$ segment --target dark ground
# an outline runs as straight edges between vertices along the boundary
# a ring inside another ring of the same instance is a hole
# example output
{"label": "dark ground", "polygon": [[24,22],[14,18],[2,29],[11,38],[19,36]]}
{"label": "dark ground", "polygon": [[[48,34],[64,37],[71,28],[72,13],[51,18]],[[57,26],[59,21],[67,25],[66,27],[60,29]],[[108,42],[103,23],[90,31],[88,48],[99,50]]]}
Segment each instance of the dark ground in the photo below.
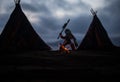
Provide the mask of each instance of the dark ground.
{"label": "dark ground", "polygon": [[[55,51],[40,51],[30,52],[15,54],[10,54],[12,53],[6,54],[0,54],[0,73],[1,79],[7,79],[7,80],[11,79],[15,79],[24,80],[22,79],[30,80],[40,80],[40,82],[51,82],[55,82],[61,79],[71,80],[69,81],[76,80],[96,80],[100,82],[102,81],[103,82],[106,80],[119,80],[120,72],[120,52],[119,50],[109,51],[90,51],[82,50],[80,51],[71,52],[70,54],[60,54],[59,52]],[[64,81],[58,81],[61,82],[66,82]],[[49,79],[49,81],[47,80],[45,79]],[[34,81],[36,82],[38,81]],[[54,78],[54,81],[53,80]]]}

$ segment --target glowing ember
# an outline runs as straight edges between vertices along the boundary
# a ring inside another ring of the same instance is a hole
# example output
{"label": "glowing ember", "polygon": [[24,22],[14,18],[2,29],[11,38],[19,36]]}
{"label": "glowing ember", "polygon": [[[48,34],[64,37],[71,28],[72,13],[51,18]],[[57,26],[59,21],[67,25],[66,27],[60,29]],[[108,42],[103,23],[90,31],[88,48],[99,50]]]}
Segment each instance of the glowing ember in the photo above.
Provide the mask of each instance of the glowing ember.
{"label": "glowing ember", "polygon": [[60,44],[59,52],[60,51],[62,53],[68,53],[66,54],[70,53],[69,49],[64,46],[65,45]]}

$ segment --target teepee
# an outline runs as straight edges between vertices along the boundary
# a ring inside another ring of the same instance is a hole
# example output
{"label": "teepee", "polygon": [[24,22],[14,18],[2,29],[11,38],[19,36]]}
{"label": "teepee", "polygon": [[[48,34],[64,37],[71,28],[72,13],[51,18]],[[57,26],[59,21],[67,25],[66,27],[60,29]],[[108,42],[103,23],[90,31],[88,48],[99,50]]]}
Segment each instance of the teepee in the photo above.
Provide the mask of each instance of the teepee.
{"label": "teepee", "polygon": [[24,51],[39,50],[49,50],[51,49],[38,35],[35,31],[25,15],[22,10],[20,4],[20,0],[15,0],[15,4],[16,4],[15,8],[10,17],[4,29],[3,30],[3,31],[0,36],[0,50],[5,51]]}
{"label": "teepee", "polygon": [[93,10],[91,10],[91,11],[93,15],[93,19],[87,32],[80,45],[78,48],[78,50],[85,49],[110,49],[114,47],[114,46],[108,36],[107,32],[104,28],[101,22],[97,16],[97,14],[95,13],[98,13]]}

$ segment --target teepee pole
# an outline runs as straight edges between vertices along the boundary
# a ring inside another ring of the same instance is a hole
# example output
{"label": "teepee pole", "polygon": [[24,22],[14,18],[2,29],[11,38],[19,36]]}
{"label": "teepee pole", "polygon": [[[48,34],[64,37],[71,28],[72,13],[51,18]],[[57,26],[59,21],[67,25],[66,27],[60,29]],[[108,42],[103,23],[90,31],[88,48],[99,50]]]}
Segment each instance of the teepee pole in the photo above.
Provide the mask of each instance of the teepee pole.
{"label": "teepee pole", "polygon": [[95,16],[97,13],[97,11],[95,11],[91,8],[90,10],[93,16]]}
{"label": "teepee pole", "polygon": [[19,4],[20,2],[20,0],[14,0],[15,4]]}

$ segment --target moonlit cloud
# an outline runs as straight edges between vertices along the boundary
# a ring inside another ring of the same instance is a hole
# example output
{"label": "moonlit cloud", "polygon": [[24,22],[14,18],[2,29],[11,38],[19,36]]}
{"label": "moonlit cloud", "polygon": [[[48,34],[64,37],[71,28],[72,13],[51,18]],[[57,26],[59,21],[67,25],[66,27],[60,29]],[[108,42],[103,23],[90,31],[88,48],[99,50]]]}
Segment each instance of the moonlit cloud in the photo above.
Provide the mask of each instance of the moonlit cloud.
{"label": "moonlit cloud", "polygon": [[88,5],[92,8],[97,9],[106,7],[108,5],[108,1],[106,0],[80,0],[83,2]]}
{"label": "moonlit cloud", "polygon": [[39,15],[38,13],[33,13],[29,11],[25,11],[24,13],[28,16],[29,21],[31,21],[31,23],[35,24],[40,22],[40,21],[39,17],[38,19]]}
{"label": "moonlit cloud", "polygon": [[[90,12],[91,7],[99,12],[97,14],[101,21],[103,25],[107,31],[114,44],[119,45],[120,45],[119,40],[120,42],[120,30],[119,32],[120,26],[119,22],[120,20],[120,16],[119,18],[120,10],[119,12],[120,4],[119,6],[120,0],[21,0],[21,6],[23,11],[29,20],[36,31],[45,42],[47,43],[54,49],[56,48],[61,40],[59,39],[58,41],[57,37],[62,28],[62,25],[70,18],[71,20],[67,28],[70,28],[77,39],[79,44],[83,38],[92,20],[92,16]],[[14,4],[14,0],[0,0],[0,32],[2,32],[2,30],[4,27],[10,15],[14,9],[15,5]]]}

